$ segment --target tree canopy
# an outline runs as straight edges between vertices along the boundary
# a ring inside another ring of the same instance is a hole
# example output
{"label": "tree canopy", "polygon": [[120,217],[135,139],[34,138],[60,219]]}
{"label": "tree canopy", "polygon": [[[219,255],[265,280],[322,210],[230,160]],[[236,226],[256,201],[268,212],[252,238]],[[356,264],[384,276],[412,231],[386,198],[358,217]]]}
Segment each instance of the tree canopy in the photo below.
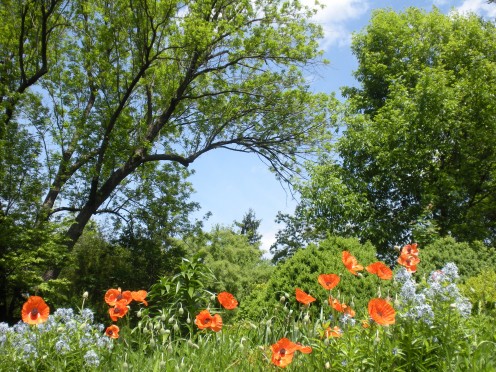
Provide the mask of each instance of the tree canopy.
{"label": "tree canopy", "polygon": [[95,214],[106,213],[132,218],[135,209],[159,198],[170,201],[180,190],[168,194],[167,182],[181,174],[180,166],[186,167],[208,151],[223,148],[256,154],[283,179],[288,179],[295,166],[326,130],[329,96],[309,92],[302,71],[321,63],[318,45],[321,29],[308,21],[312,11],[301,6],[300,1],[252,0],[138,0],[134,1],[82,0],[16,1],[4,0],[0,13],[0,215],[21,215],[28,225],[34,226],[68,217],[70,224],[61,226],[69,251],[81,235],[86,224]]}
{"label": "tree canopy", "polygon": [[[441,14],[436,8],[431,12],[410,8],[400,14],[390,10],[376,10],[367,28],[353,37],[352,49],[358,60],[358,69],[353,73],[360,85],[342,89],[347,102],[342,117],[341,136],[321,158],[319,164],[308,167],[310,180],[299,185],[302,197],[295,216],[281,216],[289,223],[288,228],[279,234],[280,242],[273,250],[295,250],[291,243],[312,240],[329,232],[369,240],[383,252],[394,245],[422,239],[422,230],[445,236],[450,235],[461,241],[480,240],[493,245],[496,238],[496,166],[496,111],[494,87],[496,83],[496,32],[494,23],[485,21],[475,15]],[[298,235],[291,232],[295,226],[308,226],[305,230],[298,229]]]}

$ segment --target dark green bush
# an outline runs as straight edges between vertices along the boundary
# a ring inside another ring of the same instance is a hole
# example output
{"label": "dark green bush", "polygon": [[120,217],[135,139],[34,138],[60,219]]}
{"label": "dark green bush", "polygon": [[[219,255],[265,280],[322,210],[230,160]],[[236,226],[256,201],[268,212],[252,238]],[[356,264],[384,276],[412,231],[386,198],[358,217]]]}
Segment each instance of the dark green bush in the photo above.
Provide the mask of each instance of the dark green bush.
{"label": "dark green bush", "polygon": [[485,269],[496,267],[496,249],[485,246],[482,242],[458,242],[454,239],[449,237],[439,239],[425,247],[419,247],[419,256],[421,261],[418,267],[417,275],[420,277],[427,276],[433,271],[441,268],[447,263],[452,262],[456,264],[458,268],[461,282],[463,282],[470,277],[475,276]]}

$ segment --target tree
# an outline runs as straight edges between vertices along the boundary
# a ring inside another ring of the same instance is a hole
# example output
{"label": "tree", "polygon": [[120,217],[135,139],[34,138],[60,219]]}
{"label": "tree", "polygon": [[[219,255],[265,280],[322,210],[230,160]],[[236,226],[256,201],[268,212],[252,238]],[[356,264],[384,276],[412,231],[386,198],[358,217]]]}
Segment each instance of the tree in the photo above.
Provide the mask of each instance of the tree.
{"label": "tree", "polygon": [[240,222],[235,221],[235,225],[240,229],[240,234],[246,236],[250,244],[259,246],[262,236],[258,233],[258,229],[260,225],[261,221],[257,219],[254,211],[250,208],[248,212],[244,214],[242,221]]}
{"label": "tree", "polygon": [[[136,192],[144,181],[172,171],[164,163],[174,163],[186,167],[206,152],[220,148],[256,153],[283,179],[287,179],[294,166],[326,130],[328,98],[325,94],[310,94],[301,69],[317,64],[319,55],[317,40],[322,34],[321,29],[307,21],[312,11],[302,7],[299,1],[251,0],[138,0],[134,1],[80,0],[15,1],[5,0],[0,13],[0,177],[10,177],[10,168],[19,161],[27,168],[26,177],[35,174],[39,184],[34,194],[41,202],[23,212],[33,214],[32,225],[66,216],[73,220],[65,232],[68,251],[72,249],[92,216],[101,213],[133,214],[126,208],[141,196]],[[24,196],[1,191],[0,208],[8,214],[7,198],[21,208]],[[31,140],[33,145],[8,159],[3,155],[10,152],[11,141]]]}
{"label": "tree", "polygon": [[347,100],[343,118],[342,134],[333,148],[336,153],[323,155],[318,165],[309,167],[310,181],[299,184],[302,198],[300,217],[318,234],[334,233],[369,240],[383,252],[396,245],[424,238],[411,233],[420,231],[453,237],[460,241],[480,240],[490,245],[496,240],[496,146],[496,110],[494,88],[496,81],[496,32],[494,24],[473,15],[441,14],[436,8],[431,12],[411,8],[402,13],[385,10],[376,11],[366,29],[354,37],[352,49],[359,63],[355,76],[361,86],[342,90]]}

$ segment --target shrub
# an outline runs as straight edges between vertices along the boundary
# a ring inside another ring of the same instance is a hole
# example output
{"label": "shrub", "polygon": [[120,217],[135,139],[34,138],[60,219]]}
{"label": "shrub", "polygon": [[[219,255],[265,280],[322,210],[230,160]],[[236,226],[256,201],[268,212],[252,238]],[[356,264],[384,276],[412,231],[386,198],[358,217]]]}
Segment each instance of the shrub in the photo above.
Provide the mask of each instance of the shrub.
{"label": "shrub", "polygon": [[282,264],[278,265],[267,284],[261,288],[262,293],[254,293],[241,307],[248,317],[253,318],[267,313],[267,309],[281,306],[280,300],[283,295],[289,302],[284,306],[300,307],[295,298],[295,288],[298,287],[318,299],[309,307],[315,311],[322,307],[327,306],[327,300],[329,293],[317,283],[318,274],[336,273],[341,277],[341,281],[332,291],[332,296],[357,309],[366,309],[367,300],[377,295],[378,285],[384,296],[386,296],[391,285],[389,282],[383,281],[363,270],[359,275],[355,276],[346,270],[341,258],[343,251],[348,251],[357,258],[359,263],[365,266],[377,261],[375,248],[369,243],[361,244],[357,239],[336,237],[330,237],[316,245],[313,244],[304,249],[300,249],[290,258]]}
{"label": "shrub", "polygon": [[441,267],[452,261],[458,268],[461,282],[464,282],[468,278],[476,275],[486,268],[494,268],[496,265],[496,251],[480,242],[456,242],[454,238],[449,237],[439,239],[425,247],[420,247],[420,256],[421,262],[417,274],[420,278],[427,275],[431,272]]}
{"label": "shrub", "polygon": [[465,284],[460,287],[463,293],[471,302],[474,307],[474,309],[477,313],[486,312],[496,317],[496,271],[493,269],[485,269],[478,275],[471,277],[466,280]]}

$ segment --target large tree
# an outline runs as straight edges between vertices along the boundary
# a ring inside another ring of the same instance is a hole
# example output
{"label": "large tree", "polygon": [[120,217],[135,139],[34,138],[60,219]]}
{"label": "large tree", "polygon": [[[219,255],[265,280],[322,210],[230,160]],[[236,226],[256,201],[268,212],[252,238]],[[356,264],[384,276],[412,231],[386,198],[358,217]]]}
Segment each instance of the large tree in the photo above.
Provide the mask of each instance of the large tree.
{"label": "large tree", "polygon": [[166,179],[171,169],[167,162],[187,167],[205,152],[221,148],[255,153],[285,179],[295,165],[309,150],[325,129],[328,97],[310,93],[303,75],[303,68],[310,68],[319,62],[318,40],[322,30],[308,21],[311,11],[301,6],[299,1],[259,0],[42,0],[2,1],[0,16],[0,173],[2,185],[0,192],[0,213],[7,215],[16,211],[29,216],[36,227],[59,216],[68,216],[73,219],[66,231],[68,250],[72,249],[89,220],[97,213],[109,212],[123,215],[129,212],[129,202],[140,198],[140,185],[149,178]]}
{"label": "large tree", "polygon": [[[334,146],[337,156],[326,154],[318,165],[309,167],[310,181],[300,185],[302,200],[295,216],[285,216],[290,228],[280,233],[280,245],[272,250],[293,250],[290,243],[314,239],[329,232],[371,240],[382,252],[396,244],[423,239],[426,231],[451,236],[464,241],[481,240],[493,245],[496,238],[496,109],[496,28],[493,22],[487,22],[474,15],[442,14],[435,9],[431,12],[411,8],[402,13],[386,10],[375,11],[368,27],[354,36],[352,49],[358,60],[358,68],[354,74],[359,83],[358,87],[343,89],[347,101],[343,119],[342,135]],[[310,228],[292,235],[290,229],[299,224]]]}

